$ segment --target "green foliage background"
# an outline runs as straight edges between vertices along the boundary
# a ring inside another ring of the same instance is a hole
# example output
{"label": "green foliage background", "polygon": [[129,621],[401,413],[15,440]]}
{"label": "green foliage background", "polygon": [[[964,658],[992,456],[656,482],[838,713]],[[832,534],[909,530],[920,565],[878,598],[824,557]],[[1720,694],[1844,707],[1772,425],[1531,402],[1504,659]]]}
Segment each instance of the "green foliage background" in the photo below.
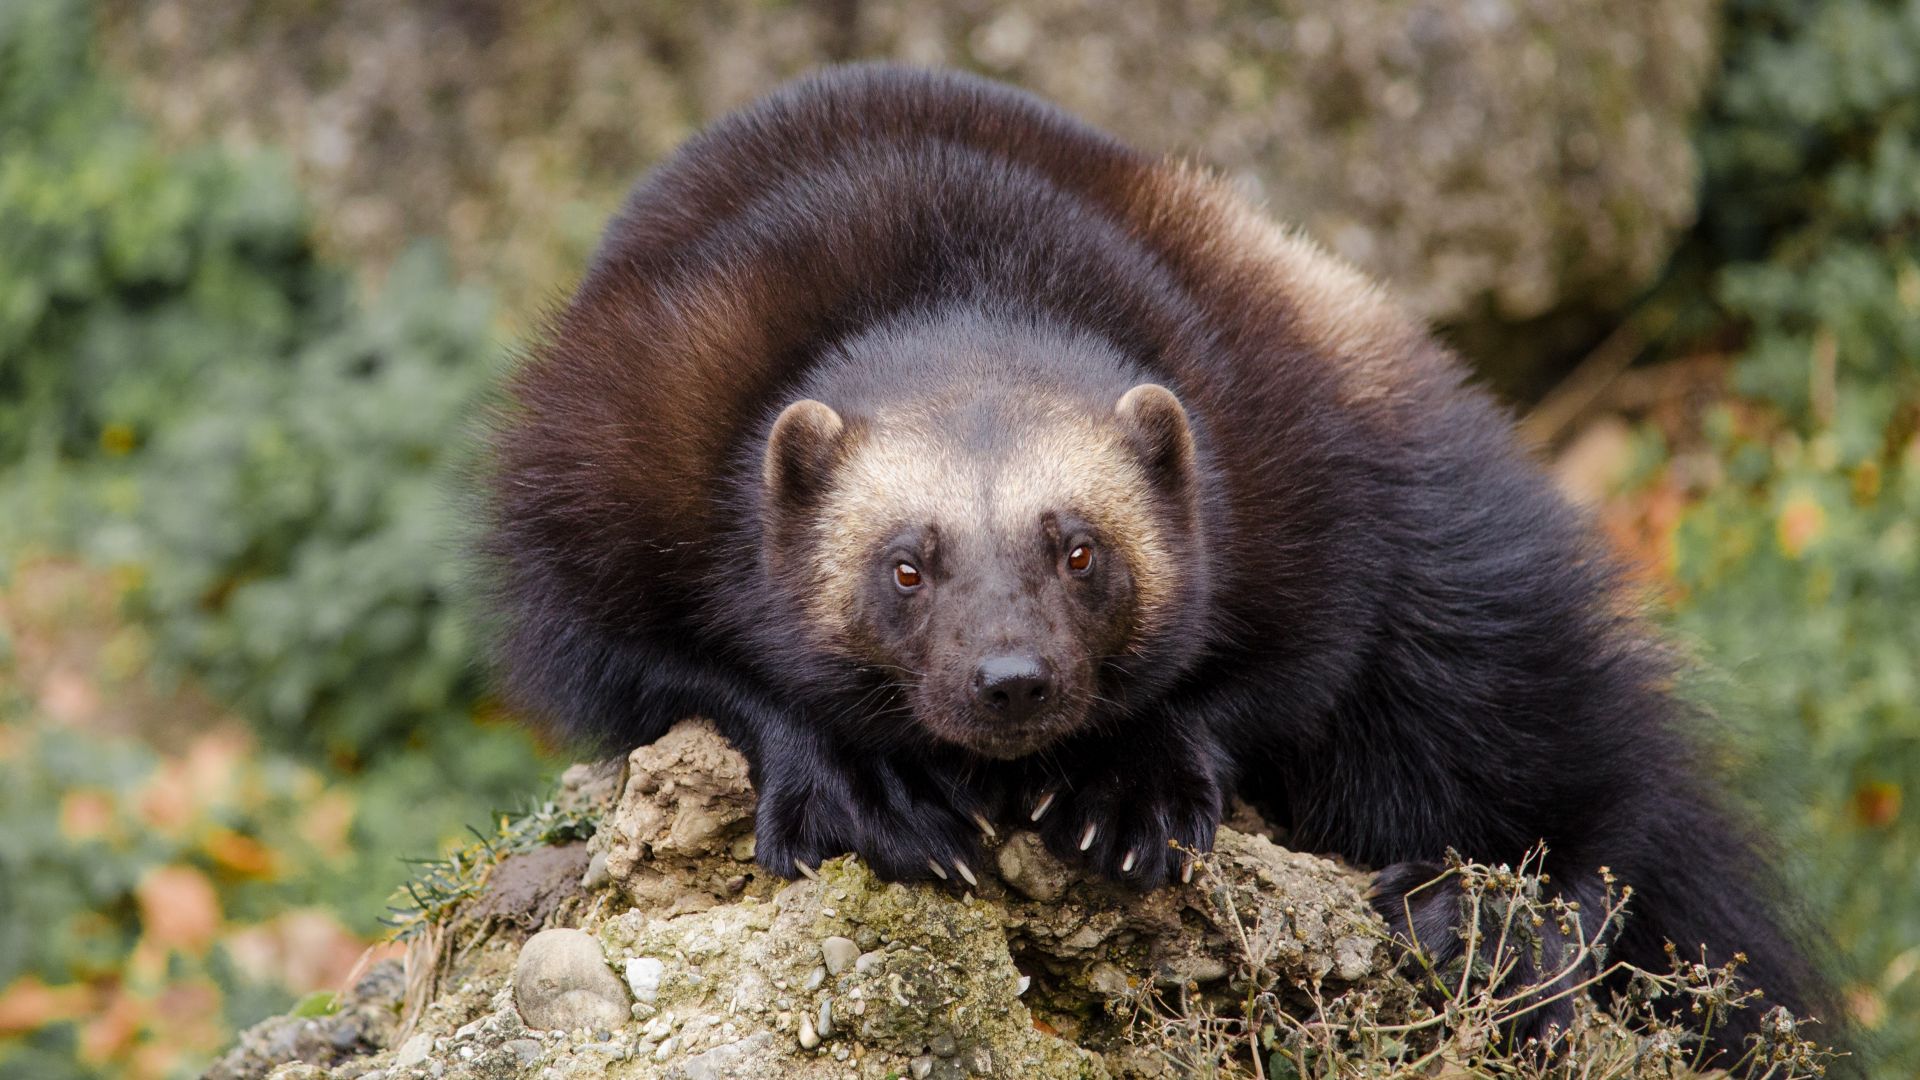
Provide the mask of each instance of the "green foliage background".
{"label": "green foliage background", "polygon": [[[167,760],[141,737],[66,731],[6,680],[13,649],[0,647],[0,1004],[23,987],[72,987],[146,1003],[131,1041],[91,1049],[83,1014],[0,1036],[0,1076],[189,1075],[218,1046],[170,1034],[162,1004],[170,987],[214,987],[227,1026],[288,1004],[295,988],[247,983],[216,942],[152,975],[133,964],[145,937],[136,894],[155,867],[191,867],[218,887],[224,927],[242,927],[293,904],[322,904],[369,933],[407,854],[429,855],[460,829],[543,788],[550,761],[511,727],[484,722],[473,628],[459,599],[458,477],[470,454],[469,424],[501,367],[490,299],[451,279],[432,247],[416,249],[372,289],[315,256],[297,187],[277,157],[213,147],[163,150],[97,67],[87,0],[15,0],[0,9],[0,584],[39,557],[77,556],[111,582],[138,640],[140,678],[202,684],[259,739],[240,784],[265,796],[198,806],[191,825],[163,836],[128,825],[75,842],[66,808],[75,792],[109,792],[115,820],[141,821],[140,792]],[[1699,137],[1705,170],[1702,221],[1645,307],[1665,330],[1650,360],[1726,353],[1731,387],[1692,432],[1648,422],[1637,435],[1640,467],[1619,500],[1628,514],[1660,497],[1684,507],[1659,533],[1659,570],[1675,602],[1671,623],[1703,661],[1695,690],[1742,735],[1734,754],[1849,971],[1857,1011],[1881,1044],[1878,1076],[1911,1076],[1920,1044],[1920,838],[1902,801],[1920,779],[1920,3],[1735,0],[1727,8],[1726,65]],[[323,852],[296,827],[321,791],[348,798],[354,813],[347,851]],[[271,874],[234,869],[230,834],[282,853]]]}
{"label": "green foliage background", "polygon": [[1643,434],[1650,468],[1641,483],[1680,485],[1690,501],[1672,536],[1673,624],[1704,660],[1698,691],[1741,732],[1749,778],[1853,980],[1855,1005],[1875,1039],[1881,1076],[1912,1076],[1920,1057],[1920,836],[1902,799],[1920,791],[1920,321],[1920,4],[1853,1],[1817,5],[1741,0],[1729,7],[1726,69],[1700,139],[1706,174],[1700,226],[1656,303],[1685,313],[1668,353],[1732,344],[1732,397],[1709,410],[1704,427],[1706,467],[1679,468],[1656,432]]}
{"label": "green foliage background", "polygon": [[[142,795],[167,759],[137,738],[64,730],[7,683],[8,643],[0,637],[0,805],[0,925],[0,992],[29,985],[88,988],[76,1015],[0,1041],[0,1076],[192,1075],[219,1045],[180,1034],[166,1002],[195,987],[216,988],[228,1030],[290,1004],[294,987],[246,984],[217,942],[183,950],[159,973],[125,970],[142,942],[139,887],[159,867],[190,867],[217,885],[223,935],[296,905],[326,906],[364,935],[374,933],[407,856],[432,856],[448,838],[543,789],[552,764],[512,725],[481,723],[474,634],[456,601],[460,569],[456,477],[468,452],[475,408],[499,368],[489,298],[454,283],[431,248],[414,251],[365,299],[348,271],[315,259],[300,198],[280,160],[214,148],[163,151],[94,65],[91,6],[79,0],[22,0],[0,6],[0,476],[0,585],[49,553],[70,553],[101,569],[143,634],[139,664],[153,680],[193,679],[249,724],[262,749],[240,768],[241,786],[270,793],[239,805],[204,802],[170,839],[150,825],[75,840],[61,814],[74,792],[105,792],[115,820],[143,821]],[[347,851],[324,854],[295,835],[319,793],[345,796],[354,809]],[[131,1040],[89,1050],[89,1020],[124,999],[135,1018]],[[219,860],[234,834],[267,845],[278,866],[239,873]],[[208,718],[158,718],[158,727],[204,724]]]}

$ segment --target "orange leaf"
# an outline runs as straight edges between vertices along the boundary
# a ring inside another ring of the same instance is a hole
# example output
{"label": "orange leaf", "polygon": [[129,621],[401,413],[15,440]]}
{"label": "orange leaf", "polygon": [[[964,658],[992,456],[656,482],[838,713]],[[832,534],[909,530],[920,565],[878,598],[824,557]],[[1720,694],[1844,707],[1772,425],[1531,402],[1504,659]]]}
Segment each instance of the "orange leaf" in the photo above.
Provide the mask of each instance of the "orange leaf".
{"label": "orange leaf", "polygon": [[33,1031],[56,1021],[75,1018],[90,1011],[90,993],[86,987],[70,985],[49,986],[34,976],[24,976],[0,992],[0,1035],[17,1035]]}
{"label": "orange leaf", "polygon": [[175,760],[162,765],[148,780],[139,797],[138,808],[142,821],[156,832],[164,836],[177,837],[186,831],[198,809],[198,804],[184,768]]}
{"label": "orange leaf", "polygon": [[258,840],[225,828],[218,828],[209,833],[202,845],[207,854],[222,868],[240,876],[259,878],[272,877],[277,871],[278,861],[274,852]]}
{"label": "orange leaf", "polygon": [[198,870],[183,866],[163,866],[149,872],[135,889],[145,941],[157,947],[196,954],[203,953],[212,943],[221,927],[222,915],[219,899],[212,883]]}
{"label": "orange leaf", "polygon": [[1864,783],[1856,791],[1853,799],[1855,815],[1862,824],[1876,828],[1889,826],[1898,816],[1901,806],[1901,790],[1897,785],[1882,781]]}
{"label": "orange leaf", "polygon": [[76,843],[101,838],[107,834],[115,820],[114,802],[108,793],[95,789],[74,789],[62,796],[60,807],[60,830],[63,838]]}
{"label": "orange leaf", "polygon": [[126,1054],[139,1034],[148,1010],[145,1004],[122,989],[114,994],[106,1009],[87,1022],[81,1030],[79,1051],[82,1060],[92,1064],[101,1064]]}
{"label": "orange leaf", "polygon": [[1824,509],[1811,496],[1799,494],[1789,498],[1781,510],[1777,524],[1777,537],[1781,548],[1789,557],[1797,559],[1825,532],[1827,519]]}

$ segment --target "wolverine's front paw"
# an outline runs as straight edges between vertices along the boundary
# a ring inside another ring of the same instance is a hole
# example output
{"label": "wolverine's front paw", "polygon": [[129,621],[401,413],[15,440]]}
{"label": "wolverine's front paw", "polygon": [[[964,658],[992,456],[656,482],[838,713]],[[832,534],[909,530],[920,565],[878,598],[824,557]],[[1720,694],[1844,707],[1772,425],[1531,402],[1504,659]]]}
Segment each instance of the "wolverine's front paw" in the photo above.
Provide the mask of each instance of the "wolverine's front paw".
{"label": "wolverine's front paw", "polygon": [[821,861],[851,852],[886,880],[951,880],[975,885],[982,817],[966,792],[932,777],[894,765],[878,764],[866,769],[859,778],[828,772],[816,772],[790,784],[771,778],[761,795],[756,815],[756,861],[783,877],[812,876]]}
{"label": "wolverine's front paw", "polygon": [[1182,773],[1163,764],[1130,773],[1114,768],[1069,785],[1040,786],[1029,800],[1025,815],[1057,857],[1088,867],[1107,879],[1149,889],[1192,873],[1191,853],[1211,851],[1223,807],[1221,790],[1209,777]]}

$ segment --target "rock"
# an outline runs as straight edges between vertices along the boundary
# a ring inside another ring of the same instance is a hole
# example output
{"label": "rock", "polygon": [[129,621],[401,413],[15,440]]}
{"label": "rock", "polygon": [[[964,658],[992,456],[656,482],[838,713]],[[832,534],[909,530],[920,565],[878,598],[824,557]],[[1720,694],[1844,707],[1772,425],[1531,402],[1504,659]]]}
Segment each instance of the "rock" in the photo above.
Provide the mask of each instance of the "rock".
{"label": "rock", "polygon": [[833,936],[822,941],[822,954],[826,970],[829,975],[840,975],[855,963],[860,953],[859,945],[852,939],[842,936]]}
{"label": "rock", "polygon": [[655,743],[634,750],[628,759],[628,779],[615,810],[603,824],[607,871],[637,907],[667,915],[700,910],[737,898],[742,890],[732,885],[738,869],[730,854],[741,837],[751,837],[754,800],[744,757],[727,745],[705,720],[679,725]]}
{"label": "rock", "polygon": [[371,966],[365,975],[334,1003],[333,1011],[321,1017],[274,1017],[243,1033],[236,1046],[207,1069],[206,1080],[237,1080],[265,1076],[275,1064],[297,1062],[319,1065],[348,1062],[389,1045],[398,1027],[398,1012],[406,987],[402,965],[396,960],[385,960]]}
{"label": "rock", "polygon": [[610,879],[605,851],[603,851],[592,854],[581,880],[581,888],[590,891],[603,887]]}
{"label": "rock", "polygon": [[[497,5],[471,17],[466,6],[341,0],[323,6],[258,4],[236,19],[221,5],[128,5],[107,34],[111,54],[133,75],[137,98],[175,136],[269,138],[292,155],[316,200],[323,243],[382,266],[418,235],[445,237],[461,267],[507,296],[542,296],[579,273],[602,219],[637,175],[705,121],[828,59],[884,58],[978,70],[1039,92],[1151,153],[1184,152],[1224,171],[1315,237],[1398,287],[1420,313],[1466,330],[1469,341],[1550,315],[1618,309],[1651,279],[1694,214],[1696,168],[1690,132],[1703,87],[1717,67],[1716,0],[1375,0],[1089,5],[1073,0],[852,0],[814,5],[725,0],[699,5]],[[219,79],[179,80],[179,71],[219,71]],[[1522,350],[1544,335],[1510,335]]]}
{"label": "rock", "polygon": [[[438,961],[421,955],[409,1040],[391,1050],[405,987],[395,964],[344,1000],[339,1011],[384,1014],[386,1024],[345,1058],[307,1061],[297,1055],[320,1045],[283,1018],[267,1021],[242,1037],[242,1069],[210,1074],[225,1080],[268,1076],[306,1080],[577,1080],[615,1076],[628,1080],[824,1080],[992,1076],[1039,1080],[1161,1080],[1178,1074],[1195,1033],[1158,1010],[1171,1003],[1234,1025],[1246,1000],[1245,957],[1258,956],[1275,992],[1306,1008],[1309,992],[1336,1002],[1366,998],[1369,1018],[1392,1026],[1413,1017],[1414,991],[1394,970],[1378,919],[1361,895],[1367,877],[1325,860],[1289,851],[1228,824],[1196,882],[1138,895],[1048,864],[1020,834],[1004,837],[991,867],[1012,847],[1030,893],[989,872],[965,895],[942,887],[881,882],[858,860],[837,857],[818,867],[819,879],[756,885],[729,901],[676,912],[599,903],[569,910],[582,928],[542,931],[520,947],[498,918],[479,922],[454,915],[436,928]],[[606,838],[609,862],[659,883],[705,882],[733,857],[723,842],[673,868],[622,846],[673,833],[663,828]],[[621,800],[642,802],[666,824],[677,817],[668,786],[710,809],[715,776],[681,772],[625,782]],[[710,727],[683,724],[667,758],[690,770],[728,761]],[[626,1022],[629,989],[652,988],[658,1005],[644,1022]],[[1598,1051],[1630,1059],[1641,1048],[1630,1033]],[[485,885],[467,906],[491,911]],[[603,958],[629,956],[621,979]],[[538,891],[510,883],[516,894],[538,904]],[[610,812],[638,821],[642,813],[624,805]],[[541,1012],[557,1001],[564,1017]]]}
{"label": "rock", "polygon": [[1029,899],[1050,903],[1060,898],[1075,877],[1073,871],[1046,851],[1043,842],[1036,833],[1022,831],[1014,834],[996,854],[997,868],[1007,884]]}
{"label": "rock", "polygon": [[544,1054],[544,1048],[538,1040],[523,1038],[511,1040],[503,1044],[503,1049],[509,1053],[517,1064],[523,1068],[533,1065]]}
{"label": "rock", "polygon": [[[1199,1007],[1227,1013],[1243,999],[1221,972],[1234,970],[1241,929],[1229,933],[1210,893],[1172,886],[1145,896],[1084,879],[1046,856],[1026,834],[1004,835],[987,866],[1016,866],[1011,882],[988,871],[970,892],[879,881],[858,859],[828,859],[816,880],[756,882],[724,902],[704,889],[734,863],[728,831],[751,820],[751,791],[731,787],[737,760],[708,725],[687,724],[632,759],[610,820],[624,823],[588,843],[608,855],[609,889],[671,897],[704,894],[704,903],[631,908],[599,902],[560,909],[581,928],[542,930],[517,949],[511,918],[475,923],[456,915],[442,925],[441,961],[403,1054],[381,1050],[355,1062],[418,1080],[438,1065],[449,1080],[561,1080],[610,1075],[646,1080],[736,1076],[767,1080],[840,1080],[848,1074],[954,1080],[977,1074],[1039,1080],[1134,1080],[1147,1077],[1131,1017],[1135,988],[1208,975],[1190,995]],[[1333,992],[1350,976],[1388,979],[1377,921],[1360,896],[1362,876],[1224,828],[1207,884],[1245,920],[1245,933],[1283,979]],[[493,912],[485,889],[467,905]],[[352,1080],[343,1064],[326,1080]],[[513,886],[533,904],[539,891]]]}
{"label": "rock", "polygon": [[610,1029],[621,1026],[631,1017],[626,988],[607,966],[598,940],[578,929],[561,928],[545,930],[531,937],[521,949],[513,974],[513,1000],[526,1027],[536,1030]]}
{"label": "rock", "polygon": [[402,1043],[395,1055],[394,1064],[398,1067],[409,1067],[426,1061],[432,1054],[435,1039],[429,1034],[423,1032],[414,1034]]}
{"label": "rock", "polygon": [[661,982],[665,971],[665,964],[658,959],[645,957],[627,959],[625,966],[625,975],[628,986],[636,1001],[650,1005],[657,1001]]}
{"label": "rock", "polygon": [[744,1067],[746,1062],[770,1048],[774,1037],[769,1033],[763,1032],[749,1038],[715,1048],[687,1060],[681,1066],[685,1080],[727,1080],[753,1074]]}
{"label": "rock", "polygon": [[1095,990],[1108,997],[1117,998],[1124,996],[1129,989],[1128,976],[1111,963],[1102,962],[1093,966],[1088,975],[1088,983]]}

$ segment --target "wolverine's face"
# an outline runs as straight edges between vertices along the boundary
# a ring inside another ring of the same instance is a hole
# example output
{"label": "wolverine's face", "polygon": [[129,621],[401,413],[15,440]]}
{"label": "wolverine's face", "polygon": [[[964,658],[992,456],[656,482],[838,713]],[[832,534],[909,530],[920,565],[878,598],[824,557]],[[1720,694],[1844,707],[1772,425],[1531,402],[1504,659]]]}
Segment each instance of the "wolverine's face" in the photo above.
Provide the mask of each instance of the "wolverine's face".
{"label": "wolverine's face", "polygon": [[790,510],[768,536],[769,564],[799,591],[809,619],[828,642],[905,705],[903,719],[941,741],[996,758],[1015,758],[1046,748],[1112,714],[1136,646],[1150,638],[1189,567],[1191,515],[1183,512],[1179,473],[1191,468],[1191,441],[1179,402],[1159,386],[1139,386],[1115,400],[1097,401],[988,383],[846,416],[819,401],[801,401],[782,414],[769,441],[766,470],[770,493]]}
{"label": "wolverine's face", "polygon": [[1122,660],[1137,617],[1139,596],[1125,541],[1072,510],[1049,510],[983,528],[964,519],[908,524],[868,551],[865,581],[852,598],[849,643],[905,690],[913,717],[936,737],[994,757],[1017,757],[1043,748],[1088,725],[1100,700],[1103,669]]}

